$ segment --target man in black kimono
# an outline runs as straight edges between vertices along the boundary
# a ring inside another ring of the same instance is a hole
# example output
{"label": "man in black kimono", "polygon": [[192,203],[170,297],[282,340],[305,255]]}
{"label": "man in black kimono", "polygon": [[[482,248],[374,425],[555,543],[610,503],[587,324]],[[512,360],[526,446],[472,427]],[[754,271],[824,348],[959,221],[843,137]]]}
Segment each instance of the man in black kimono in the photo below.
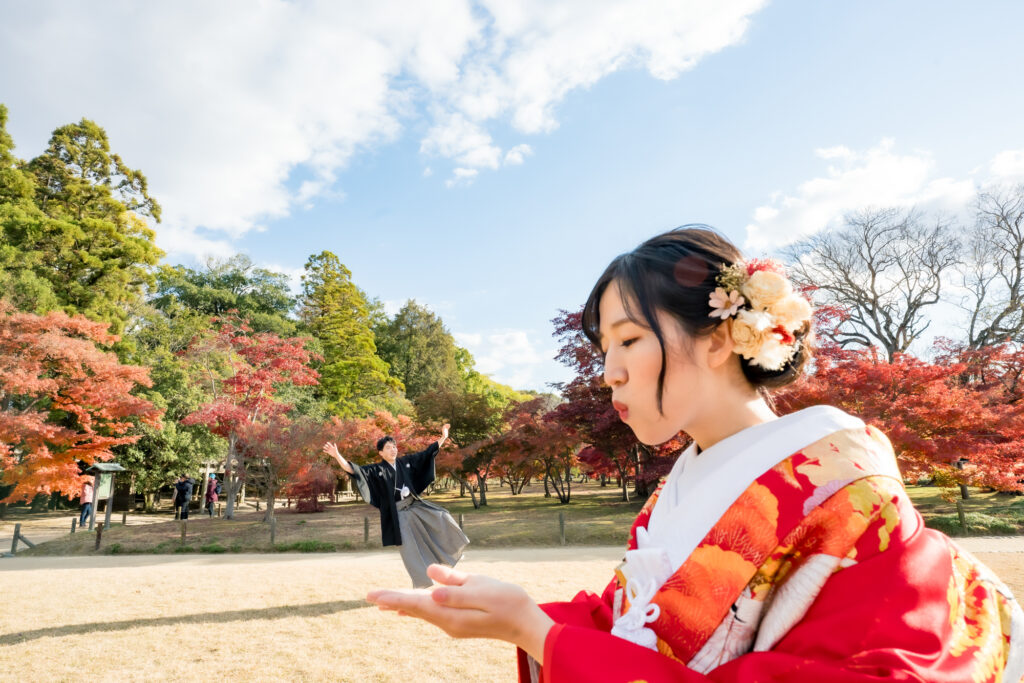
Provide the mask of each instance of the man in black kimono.
{"label": "man in black kimono", "polygon": [[427,566],[434,563],[455,566],[469,540],[444,508],[424,500],[418,496],[435,478],[434,460],[441,446],[447,439],[450,425],[444,424],[440,438],[423,451],[399,457],[396,441],[388,435],[377,441],[377,449],[382,461],[371,465],[360,466],[346,460],[339,452],[336,444],[328,442],[323,448],[324,452],[335,458],[345,472],[350,474],[362,499],[380,510],[382,541],[384,546],[398,545],[403,562],[416,588],[428,587],[433,584],[426,573]]}

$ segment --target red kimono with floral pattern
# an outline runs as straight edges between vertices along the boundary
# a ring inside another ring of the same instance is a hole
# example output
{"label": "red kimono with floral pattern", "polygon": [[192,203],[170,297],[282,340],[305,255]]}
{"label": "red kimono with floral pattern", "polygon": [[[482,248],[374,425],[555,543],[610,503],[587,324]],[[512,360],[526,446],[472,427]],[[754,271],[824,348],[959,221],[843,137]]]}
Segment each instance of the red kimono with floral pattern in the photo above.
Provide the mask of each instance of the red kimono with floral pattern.
{"label": "red kimono with floral pattern", "polygon": [[[941,533],[926,528],[899,481],[879,472],[891,472],[892,446],[877,429],[841,430],[791,455],[754,481],[650,600],[660,608],[650,627],[657,636],[656,651],[612,635],[614,594],[623,587],[622,576],[612,580],[601,597],[583,591],[570,602],[541,606],[557,622],[546,637],[542,667],[519,650],[519,680],[529,682],[535,675],[544,682],[661,681],[870,681],[987,682],[1024,680],[1024,615],[1006,587],[984,566]],[[629,549],[636,548],[636,528],[646,525],[661,488],[643,507],[630,534]]]}

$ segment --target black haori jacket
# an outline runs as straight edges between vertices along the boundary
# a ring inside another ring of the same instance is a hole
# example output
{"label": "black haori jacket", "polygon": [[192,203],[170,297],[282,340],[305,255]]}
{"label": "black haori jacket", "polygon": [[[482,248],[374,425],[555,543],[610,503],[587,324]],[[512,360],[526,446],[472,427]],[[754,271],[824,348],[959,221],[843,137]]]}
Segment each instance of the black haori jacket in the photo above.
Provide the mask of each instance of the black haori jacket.
{"label": "black haori jacket", "polygon": [[434,459],[440,449],[436,441],[420,452],[402,456],[395,459],[395,470],[385,461],[361,467],[349,461],[354,473],[350,475],[364,501],[379,509],[383,546],[401,545],[402,541],[398,521],[396,503],[396,489],[400,490],[404,486],[408,486],[411,492],[418,495],[435,480],[435,472]]}

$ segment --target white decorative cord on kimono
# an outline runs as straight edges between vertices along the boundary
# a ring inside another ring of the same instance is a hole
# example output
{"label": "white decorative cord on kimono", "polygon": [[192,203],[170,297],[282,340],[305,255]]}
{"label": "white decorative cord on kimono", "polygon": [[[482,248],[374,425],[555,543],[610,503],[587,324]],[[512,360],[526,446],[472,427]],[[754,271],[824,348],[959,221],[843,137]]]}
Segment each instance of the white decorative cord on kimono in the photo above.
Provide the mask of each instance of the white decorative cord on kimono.
{"label": "white decorative cord on kimono", "polygon": [[[636,531],[637,548],[626,552],[626,556],[622,571],[626,583],[624,589],[619,589],[616,596],[615,619],[611,634],[652,650],[657,650],[657,634],[645,625],[652,623],[660,617],[660,606],[649,603],[673,572],[667,552],[662,548],[653,546],[645,528],[639,526]],[[624,596],[631,606],[626,614],[619,615],[618,610]]]}
{"label": "white decorative cord on kimono", "polygon": [[657,650],[657,636],[652,629],[646,627],[646,624],[656,621],[660,613],[660,607],[656,604],[649,603],[660,586],[652,579],[641,581],[637,579],[628,579],[625,589],[630,601],[630,607],[627,613],[618,618],[611,629],[611,634],[650,649]]}

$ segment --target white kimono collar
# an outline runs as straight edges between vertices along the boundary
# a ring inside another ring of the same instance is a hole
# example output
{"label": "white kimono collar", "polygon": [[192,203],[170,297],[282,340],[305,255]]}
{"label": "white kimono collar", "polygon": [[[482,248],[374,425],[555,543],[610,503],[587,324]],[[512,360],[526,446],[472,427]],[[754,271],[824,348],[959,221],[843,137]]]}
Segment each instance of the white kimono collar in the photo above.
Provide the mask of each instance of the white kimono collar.
{"label": "white kimono collar", "polygon": [[673,571],[680,566],[739,496],[759,477],[790,455],[837,431],[866,428],[863,421],[831,406],[814,406],[743,430],[717,443],[696,456],[696,445],[692,444],[677,460],[671,471],[652,512],[643,541],[667,550]]}
{"label": "white kimono collar", "polygon": [[[656,502],[646,529],[638,526],[636,534],[637,549],[626,552],[626,561],[621,569],[627,581],[625,589],[631,607],[623,616],[619,611],[623,595],[617,596],[612,634],[651,649],[656,649],[657,638],[647,624],[657,619],[659,610],[650,600],[667,579],[674,574],[728,509],[755,480],[789,456],[829,435],[842,430],[866,428],[863,421],[831,406],[815,406],[748,428],[721,441],[697,455],[696,444],[692,444],[676,461]],[[900,477],[894,461],[892,475]]]}

